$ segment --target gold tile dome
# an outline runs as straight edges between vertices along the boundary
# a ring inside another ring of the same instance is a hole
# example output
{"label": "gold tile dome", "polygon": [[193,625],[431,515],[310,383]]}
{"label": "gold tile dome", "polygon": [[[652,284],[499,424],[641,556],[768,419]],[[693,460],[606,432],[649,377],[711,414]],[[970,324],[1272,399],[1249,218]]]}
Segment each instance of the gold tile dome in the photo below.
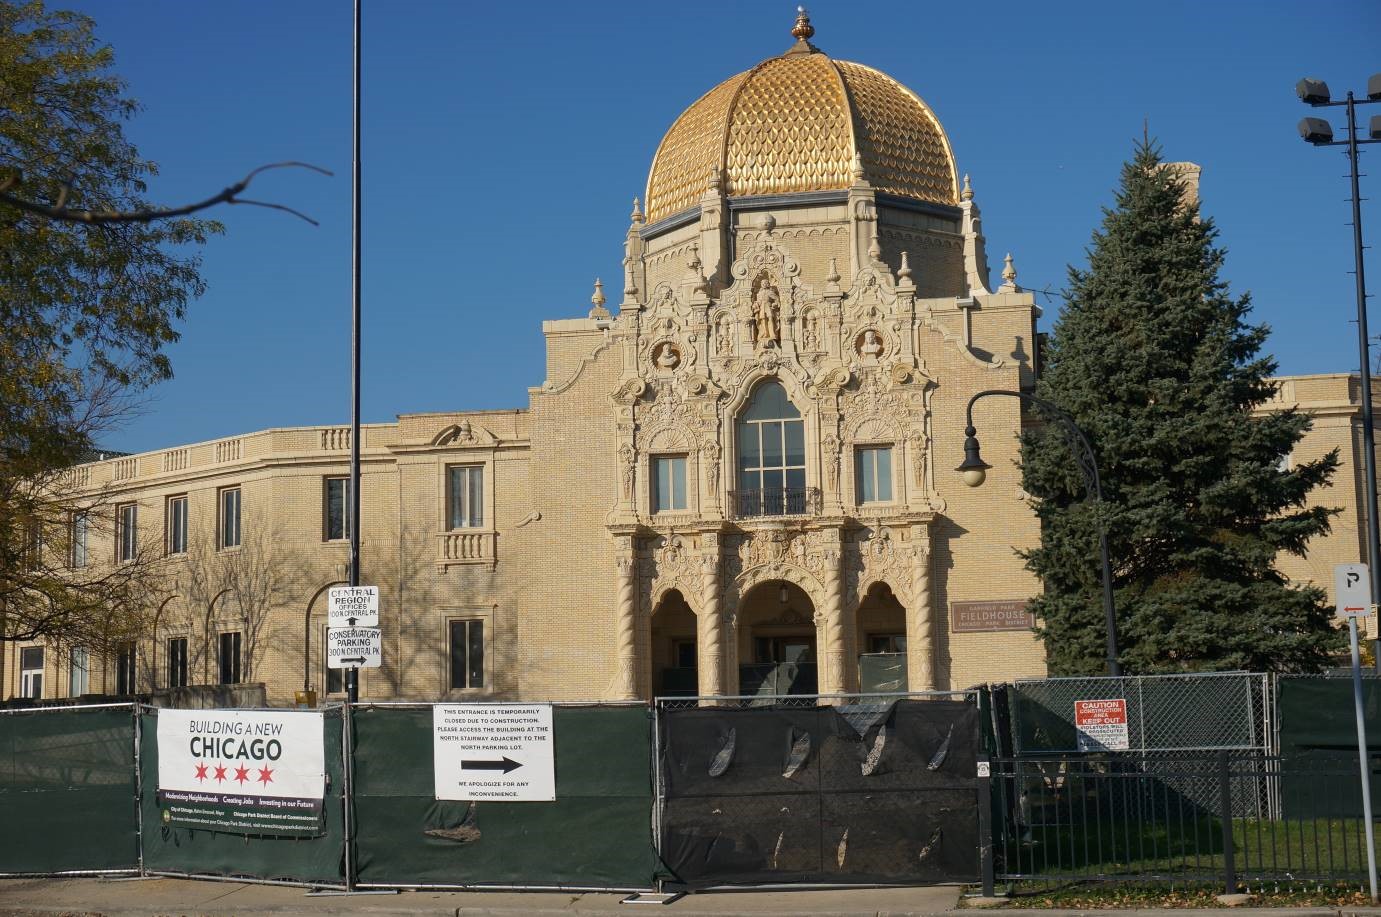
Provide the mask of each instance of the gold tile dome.
{"label": "gold tile dome", "polygon": [[814,32],[803,10],[792,33],[799,39],[791,49],[719,84],[686,109],[666,132],[653,159],[646,191],[647,220],[651,223],[694,206],[714,175],[720,176],[724,192],[731,197],[848,189],[854,182],[856,155],[864,177],[878,192],[938,204],[959,204],[958,172],[946,134],[932,110],[907,87],[883,73],[865,65],[830,58],[807,41]]}

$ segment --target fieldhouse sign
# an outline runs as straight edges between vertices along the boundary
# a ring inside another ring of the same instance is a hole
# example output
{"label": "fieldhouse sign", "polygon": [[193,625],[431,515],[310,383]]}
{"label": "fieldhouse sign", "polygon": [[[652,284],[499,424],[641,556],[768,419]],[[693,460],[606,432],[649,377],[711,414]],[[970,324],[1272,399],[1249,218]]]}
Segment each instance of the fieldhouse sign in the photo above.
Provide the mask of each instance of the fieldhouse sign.
{"label": "fieldhouse sign", "polygon": [[322,713],[314,711],[161,710],[158,714],[158,801],[165,824],[242,834],[302,836],[318,836],[324,833],[325,762]]}

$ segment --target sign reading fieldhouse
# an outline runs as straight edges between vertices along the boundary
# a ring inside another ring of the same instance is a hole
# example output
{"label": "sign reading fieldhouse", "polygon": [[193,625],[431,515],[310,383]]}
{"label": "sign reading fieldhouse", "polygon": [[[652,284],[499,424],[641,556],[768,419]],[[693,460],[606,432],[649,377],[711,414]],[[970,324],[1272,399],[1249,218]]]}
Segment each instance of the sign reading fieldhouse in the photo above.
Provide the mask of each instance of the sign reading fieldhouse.
{"label": "sign reading fieldhouse", "polygon": [[1014,600],[951,602],[951,630],[957,633],[1000,631],[1028,631],[1034,626],[1034,618],[1028,610],[1028,599]]}
{"label": "sign reading fieldhouse", "polygon": [[433,706],[435,798],[445,800],[552,801],[555,795],[552,707],[548,704],[445,704]]}
{"label": "sign reading fieldhouse", "polygon": [[1074,710],[1078,750],[1082,752],[1093,751],[1124,751],[1130,748],[1126,699],[1076,700]]}
{"label": "sign reading fieldhouse", "polygon": [[318,836],[324,832],[323,809],[325,774],[322,713],[311,711],[249,711],[161,709],[157,718],[158,774],[157,799],[165,824],[242,834],[302,836]]}

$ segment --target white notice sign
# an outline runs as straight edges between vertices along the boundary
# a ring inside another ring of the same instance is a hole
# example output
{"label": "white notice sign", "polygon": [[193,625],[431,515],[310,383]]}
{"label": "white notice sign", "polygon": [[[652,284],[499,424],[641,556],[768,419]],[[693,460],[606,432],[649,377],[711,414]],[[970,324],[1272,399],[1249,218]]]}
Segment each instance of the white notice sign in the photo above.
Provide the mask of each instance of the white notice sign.
{"label": "white notice sign", "polygon": [[1364,617],[1370,613],[1371,599],[1371,584],[1367,565],[1362,563],[1337,564],[1334,568],[1336,606],[1338,615],[1344,617]]}
{"label": "white notice sign", "polygon": [[355,627],[327,628],[327,667],[338,669],[357,668],[376,668],[381,666],[382,654],[381,631],[377,628]]}
{"label": "white notice sign", "polygon": [[1074,711],[1078,750],[1082,752],[1101,751],[1125,751],[1130,749],[1127,703],[1124,698],[1108,699],[1082,700],[1075,702]]}
{"label": "white notice sign", "polygon": [[554,746],[551,704],[442,704],[433,706],[435,796],[442,800],[555,801]]}
{"label": "white notice sign", "polygon": [[379,591],[377,586],[339,586],[328,589],[328,627],[377,627],[379,622]]}

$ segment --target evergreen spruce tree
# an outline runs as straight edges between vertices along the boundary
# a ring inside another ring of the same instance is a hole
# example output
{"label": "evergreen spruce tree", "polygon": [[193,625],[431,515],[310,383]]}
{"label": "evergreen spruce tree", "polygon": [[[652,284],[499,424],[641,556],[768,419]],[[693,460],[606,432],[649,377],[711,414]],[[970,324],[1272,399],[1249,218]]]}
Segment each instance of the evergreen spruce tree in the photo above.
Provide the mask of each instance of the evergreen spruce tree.
{"label": "evergreen spruce tree", "polygon": [[[1224,258],[1211,220],[1201,218],[1173,169],[1164,167],[1157,147],[1147,140],[1124,167],[1116,202],[1092,237],[1087,271],[1071,268],[1066,305],[1050,337],[1036,393],[1065,409],[1091,440],[1100,471],[1117,607],[1120,659],[1127,674],[1199,670],[1306,671],[1319,669],[1342,645],[1321,589],[1289,584],[1273,563],[1281,551],[1301,554],[1310,538],[1327,532],[1332,509],[1304,506],[1309,491],[1327,482],[1338,464],[1336,454],[1284,468],[1282,462],[1309,427],[1309,418],[1292,410],[1253,413],[1272,393],[1275,361],[1261,352],[1268,328],[1247,323],[1249,296],[1233,297],[1218,276]],[[1026,554],[1027,565],[1044,582],[1045,592],[1034,604],[1052,675],[1105,673],[1105,632],[1095,514],[1067,443],[1053,419],[1022,441],[1024,487],[1036,500],[1043,531],[1040,546]]]}

